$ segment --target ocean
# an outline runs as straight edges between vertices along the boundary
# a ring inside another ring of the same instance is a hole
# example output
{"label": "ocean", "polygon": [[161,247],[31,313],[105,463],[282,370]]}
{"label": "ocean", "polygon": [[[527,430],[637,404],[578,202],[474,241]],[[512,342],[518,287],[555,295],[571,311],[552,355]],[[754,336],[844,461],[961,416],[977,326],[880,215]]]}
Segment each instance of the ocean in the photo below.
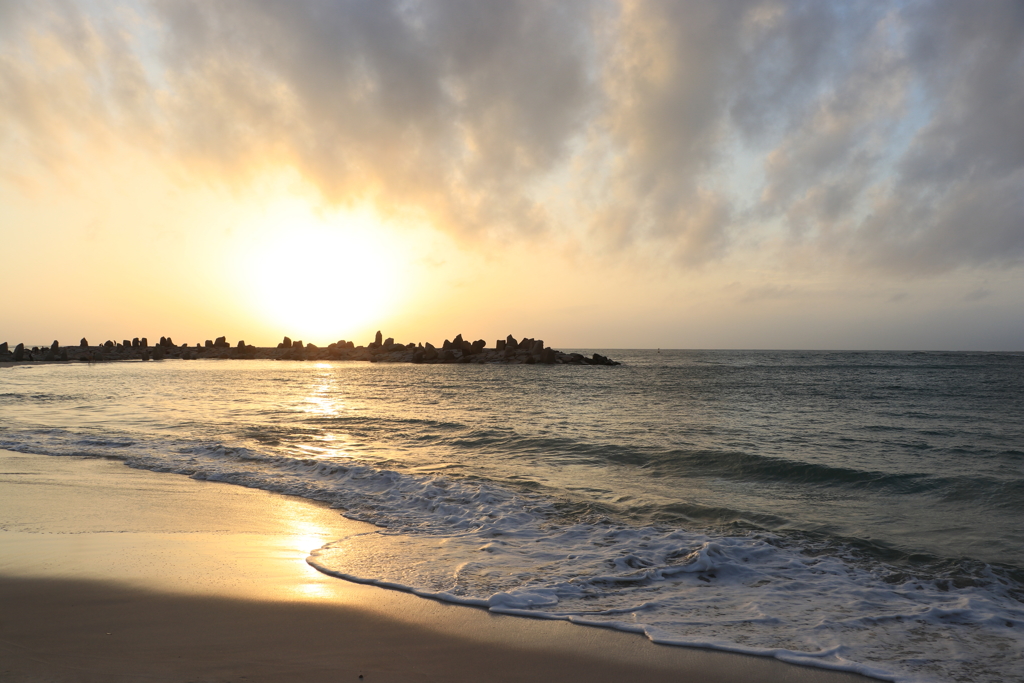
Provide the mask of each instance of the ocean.
{"label": "ocean", "polygon": [[418,365],[355,362],[177,361],[47,365],[0,370],[0,449],[62,457],[113,458],[133,467],[319,500],[378,528],[311,549],[308,563],[327,574],[511,614],[556,619],[642,633],[656,642],[775,656],[781,660],[907,682],[1024,681],[1024,353],[597,350],[622,366]]}

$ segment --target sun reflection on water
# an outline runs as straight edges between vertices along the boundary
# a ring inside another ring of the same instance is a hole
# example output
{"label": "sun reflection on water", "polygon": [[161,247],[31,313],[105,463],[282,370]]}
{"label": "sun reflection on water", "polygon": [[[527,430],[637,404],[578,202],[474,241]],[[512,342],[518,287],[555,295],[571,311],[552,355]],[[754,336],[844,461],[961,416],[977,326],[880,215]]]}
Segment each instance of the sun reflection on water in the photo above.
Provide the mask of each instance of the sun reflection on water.
{"label": "sun reflection on water", "polygon": [[[334,366],[329,363],[318,363],[315,367],[319,372],[318,376],[313,378],[302,404],[301,410],[309,415],[327,418],[338,417],[349,409],[338,379],[333,373]],[[309,441],[295,446],[305,457],[331,459],[329,458],[352,458],[353,441],[347,434],[335,432],[329,429],[323,429],[314,435],[309,435]]]}
{"label": "sun reflection on water", "polygon": [[[305,402],[305,411],[314,415],[333,416],[345,411],[345,396],[339,391],[334,377],[325,371],[313,380],[317,382],[311,387]],[[321,363],[315,367],[331,369],[329,364]]]}

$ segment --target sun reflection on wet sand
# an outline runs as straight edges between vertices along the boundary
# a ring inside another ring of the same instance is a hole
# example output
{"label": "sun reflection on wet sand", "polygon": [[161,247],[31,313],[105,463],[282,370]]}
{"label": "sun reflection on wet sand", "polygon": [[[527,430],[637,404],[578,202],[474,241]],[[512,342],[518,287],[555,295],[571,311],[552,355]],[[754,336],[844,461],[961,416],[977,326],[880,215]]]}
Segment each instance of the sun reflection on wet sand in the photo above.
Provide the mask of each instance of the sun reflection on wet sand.
{"label": "sun reflection on wet sand", "polygon": [[279,598],[286,594],[290,599],[321,601],[347,601],[352,598],[346,594],[352,588],[349,582],[323,574],[307,563],[307,557],[329,543],[351,536],[363,534],[375,528],[371,525],[344,519],[338,512],[319,506],[310,506],[306,500],[285,498],[275,508],[275,520],[290,531],[267,540],[272,546],[263,563],[255,563],[250,569],[265,580],[268,574],[281,578],[270,590],[274,597]]}
{"label": "sun reflection on wet sand", "polygon": [[306,500],[250,489],[127,468],[120,463],[103,460],[75,460],[0,451],[0,467],[19,471],[19,486],[0,486],[0,518],[5,519],[5,530],[0,532],[0,544],[4,549],[0,570],[7,575],[106,580],[175,592],[231,595],[272,600],[346,600],[347,582],[321,574],[305,562],[311,552],[330,542],[373,527],[346,519],[336,510]]}

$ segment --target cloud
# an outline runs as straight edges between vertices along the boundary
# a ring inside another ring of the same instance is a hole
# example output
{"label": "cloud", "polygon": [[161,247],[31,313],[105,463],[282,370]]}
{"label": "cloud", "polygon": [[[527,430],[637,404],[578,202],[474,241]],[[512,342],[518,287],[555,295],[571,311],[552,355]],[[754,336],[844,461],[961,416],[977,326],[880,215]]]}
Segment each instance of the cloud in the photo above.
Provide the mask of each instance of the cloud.
{"label": "cloud", "polygon": [[403,2],[209,3],[168,2],[158,5],[168,38],[163,60],[173,96],[175,139],[185,152],[229,172],[267,158],[296,166],[333,201],[374,199],[383,207],[424,214],[451,231],[467,234],[493,227],[538,228],[543,208],[530,198],[530,185],[562,159],[573,133],[582,125],[589,93],[584,32],[577,17],[561,9],[557,3],[501,2],[407,3]]}
{"label": "cloud", "polygon": [[964,297],[964,301],[969,302],[973,302],[980,301],[993,295],[995,293],[991,290],[986,288],[980,288],[968,292]]}
{"label": "cloud", "polygon": [[163,1],[124,7],[2,1],[0,11],[0,151],[22,160],[6,173],[24,173],[28,165],[59,168],[73,140],[126,139],[177,163],[190,174],[243,185],[270,166],[295,168],[332,203],[372,202],[385,213],[422,218],[460,238],[574,236],[595,250],[641,252],[688,269],[729,259],[784,235],[783,248],[856,267],[913,275],[979,266],[1017,266],[1024,254],[1024,7],[1014,0],[832,3],[795,0],[564,2],[533,0]]}

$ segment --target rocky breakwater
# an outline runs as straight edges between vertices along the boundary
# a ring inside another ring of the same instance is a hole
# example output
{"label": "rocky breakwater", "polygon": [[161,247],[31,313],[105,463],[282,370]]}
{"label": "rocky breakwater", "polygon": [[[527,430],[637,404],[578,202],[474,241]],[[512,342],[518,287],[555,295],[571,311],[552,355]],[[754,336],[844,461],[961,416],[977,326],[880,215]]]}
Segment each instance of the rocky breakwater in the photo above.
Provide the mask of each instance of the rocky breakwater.
{"label": "rocky breakwater", "polygon": [[178,345],[169,337],[160,337],[159,342],[151,346],[145,336],[119,342],[108,340],[98,345],[91,345],[86,338],[82,338],[78,344],[73,346],[62,346],[55,340],[50,347],[28,347],[19,343],[12,351],[7,342],[0,343],[0,362],[67,361],[98,362],[119,361],[150,361],[168,359],[194,360],[200,358],[256,358],[256,347],[246,345],[242,340],[232,349],[224,337],[219,337],[216,341],[206,340],[205,345],[197,343],[194,348],[186,344]]}
{"label": "rocky breakwater", "polygon": [[[588,357],[578,353],[564,353],[545,346],[542,340],[527,338],[518,341],[513,335],[497,340],[493,347],[488,347],[486,341],[481,339],[471,342],[459,334],[437,346],[430,343],[402,343],[385,337],[378,331],[374,340],[365,346],[357,346],[353,341],[341,340],[324,347],[292,340],[286,336],[269,357],[285,360],[348,360],[380,362],[441,364],[446,363],[466,363],[485,364],[489,363],[522,364],[619,365],[619,363],[599,354]],[[264,349],[259,349],[256,357],[268,357],[263,354]]]}
{"label": "rocky breakwater", "polygon": [[67,348],[62,348],[56,340],[51,346],[29,347],[22,343],[17,344],[12,351],[7,342],[0,343],[0,362],[63,361],[69,361],[69,352]]}
{"label": "rocky breakwater", "polygon": [[589,357],[578,353],[564,353],[545,346],[542,340],[527,338],[519,340],[510,335],[489,348],[483,339],[470,342],[460,334],[436,347],[430,343],[400,343],[377,332],[374,341],[364,346],[343,339],[324,347],[286,337],[274,348],[251,346],[240,340],[233,347],[224,336],[191,346],[175,344],[170,337],[162,337],[152,347],[145,336],[117,342],[110,340],[94,346],[83,337],[77,346],[62,346],[56,341],[49,347],[27,347],[19,343],[12,351],[7,342],[0,343],[0,362],[65,361],[99,362],[116,361],[157,361],[167,359],[195,360],[202,359],[260,359],[305,361],[328,360],[434,364],[451,363],[484,363],[566,365],[620,365],[615,361],[596,353]]}

